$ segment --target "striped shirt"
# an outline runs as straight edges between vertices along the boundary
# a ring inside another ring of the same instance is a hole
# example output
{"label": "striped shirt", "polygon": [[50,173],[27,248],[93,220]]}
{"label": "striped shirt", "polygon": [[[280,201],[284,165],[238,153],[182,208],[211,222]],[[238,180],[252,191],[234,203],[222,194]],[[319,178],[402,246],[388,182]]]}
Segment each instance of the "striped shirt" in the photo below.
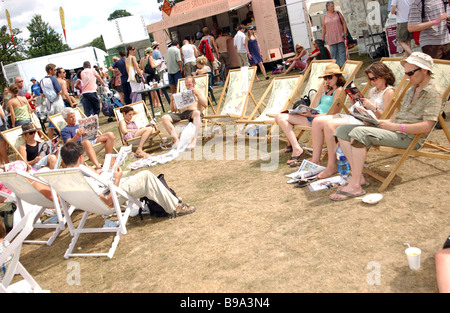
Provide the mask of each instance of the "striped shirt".
{"label": "striped shirt", "polygon": [[[425,0],[425,16],[422,22],[422,0],[414,0],[411,5],[409,13],[408,24],[416,24],[424,22],[433,21],[437,19],[439,15],[445,12],[444,5],[442,0]],[[421,47],[432,45],[444,45],[450,43],[450,37],[448,29],[444,20],[438,25],[434,25],[430,28],[420,31],[420,37],[419,42]]]}

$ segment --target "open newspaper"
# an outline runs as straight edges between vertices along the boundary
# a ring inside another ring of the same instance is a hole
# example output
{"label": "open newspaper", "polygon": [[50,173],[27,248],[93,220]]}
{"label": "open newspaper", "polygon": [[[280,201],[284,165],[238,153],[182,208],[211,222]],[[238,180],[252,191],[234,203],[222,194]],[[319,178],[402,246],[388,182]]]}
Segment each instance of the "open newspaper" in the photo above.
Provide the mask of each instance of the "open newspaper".
{"label": "open newspaper", "polygon": [[301,104],[294,109],[289,109],[281,112],[281,113],[298,114],[305,114],[308,112],[309,112],[313,115],[319,114],[319,112],[317,109]]}
{"label": "open newspaper", "polygon": [[293,183],[298,182],[304,180],[310,180],[315,178],[318,174],[324,170],[325,170],[325,167],[318,165],[307,160],[303,160],[299,168],[296,172],[287,175],[285,176],[291,179],[286,183]]}
{"label": "open newspaper", "polygon": [[81,138],[82,141],[87,140],[93,139],[97,136],[97,132],[99,127],[98,115],[93,115],[88,117],[84,118],[78,120],[79,128],[83,128],[86,134]]}
{"label": "open newspaper", "polygon": [[105,177],[109,179],[113,180],[115,170],[119,166],[123,171],[128,166],[131,160],[132,148],[131,144],[128,146],[122,146],[117,154],[106,154],[102,170],[101,176]]}
{"label": "open newspaper", "polygon": [[316,181],[309,184],[309,187],[310,191],[328,190],[336,188],[340,186],[343,186],[347,184],[347,181],[345,177],[341,176],[333,176],[335,177],[331,177]]}
{"label": "open newspaper", "polygon": [[195,98],[194,93],[190,90],[186,90],[181,92],[173,94],[174,99],[177,109],[182,110],[194,104],[195,104]]}
{"label": "open newspaper", "polygon": [[352,81],[346,88],[345,90],[349,97],[353,100],[354,104],[349,111],[351,115],[360,120],[368,123],[374,125],[378,125],[378,120],[375,114],[371,111],[364,108],[362,100],[364,97],[357,87],[356,87]]}
{"label": "open newspaper", "polygon": [[46,141],[41,143],[39,143],[39,156],[44,157],[51,154],[56,154],[59,148],[58,141],[59,136],[57,136],[50,140]]}

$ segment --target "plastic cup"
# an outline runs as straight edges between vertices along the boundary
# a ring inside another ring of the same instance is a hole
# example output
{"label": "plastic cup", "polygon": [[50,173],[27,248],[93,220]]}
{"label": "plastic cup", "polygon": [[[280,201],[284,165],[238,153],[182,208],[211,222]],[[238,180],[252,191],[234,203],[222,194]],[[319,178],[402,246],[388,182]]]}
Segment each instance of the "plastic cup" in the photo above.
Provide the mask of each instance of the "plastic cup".
{"label": "plastic cup", "polygon": [[405,250],[405,253],[407,256],[408,263],[411,270],[418,270],[420,267],[420,262],[421,250],[418,248],[414,247],[410,247]]}

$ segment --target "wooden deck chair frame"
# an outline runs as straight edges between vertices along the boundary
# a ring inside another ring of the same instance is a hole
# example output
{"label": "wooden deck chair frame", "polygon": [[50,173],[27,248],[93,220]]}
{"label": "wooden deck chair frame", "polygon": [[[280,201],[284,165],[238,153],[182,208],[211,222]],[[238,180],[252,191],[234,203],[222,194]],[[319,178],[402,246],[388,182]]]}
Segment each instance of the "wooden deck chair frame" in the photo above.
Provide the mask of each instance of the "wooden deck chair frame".
{"label": "wooden deck chair frame", "polygon": [[[346,72],[346,82],[341,92],[341,94],[336,97],[326,115],[333,115],[338,113],[343,109],[345,113],[349,113],[348,109],[345,105],[345,100],[347,95],[345,91],[345,87],[353,81],[361,67],[363,63],[362,61],[357,61],[347,60],[340,70]],[[308,126],[295,125],[294,129],[298,130],[298,133],[296,135],[298,141],[301,137],[306,131],[311,131],[312,127]],[[354,67],[351,73],[350,73],[345,69],[349,65]],[[311,146],[312,140],[311,138],[305,147],[309,148]],[[313,100],[319,95],[316,94]]]}
{"label": "wooden deck chair frame", "polygon": [[[271,124],[272,127],[268,134],[268,138],[270,138],[270,134],[273,132],[273,127],[276,123],[271,112],[266,112],[268,104],[264,103],[266,99],[270,92],[269,103],[272,99],[272,97],[277,97],[277,90],[275,90],[275,86],[277,82],[282,82],[288,80],[296,80],[296,83],[292,87],[289,93],[286,98],[282,97],[281,102],[278,103],[282,105],[276,106],[276,111],[281,112],[291,107],[292,107],[299,92],[299,90],[304,81],[305,77],[304,75],[298,75],[294,76],[277,77],[272,80],[261,97],[256,106],[247,119],[237,120],[233,121],[238,124],[243,124],[242,130],[245,130],[245,127],[249,124]],[[258,117],[262,116],[265,115],[269,117],[269,119],[263,120],[258,120]],[[262,107],[265,109],[261,112],[260,108]],[[273,112],[273,108],[269,108],[272,112]],[[259,112],[258,116],[255,115]]]}
{"label": "wooden deck chair frame", "polygon": [[[22,218],[6,236],[5,240],[10,243],[6,249],[0,254],[0,264],[3,264],[8,261],[9,263],[4,276],[0,283],[0,293],[33,292],[31,293],[50,292],[47,290],[43,290],[20,262],[20,255],[23,242],[33,230],[33,221],[36,217],[36,210],[31,210]],[[11,283],[16,275],[19,275],[24,279],[11,285]]]}
{"label": "wooden deck chair frame", "polygon": [[[28,161],[23,157],[20,154],[18,150],[20,145],[21,145],[26,142],[22,135],[22,130],[21,126],[17,126],[17,127],[6,130],[2,132],[1,133],[3,137],[8,144],[13,150],[16,155],[16,160],[19,159],[27,163],[28,165]],[[38,136],[44,140],[44,141],[48,141],[49,139],[48,138],[42,130],[36,125],[32,122],[31,122],[35,127],[37,130],[36,136]],[[38,139],[38,137],[35,138]]]}
{"label": "wooden deck chair frame", "polygon": [[[104,179],[86,167],[82,165],[78,168],[71,168],[38,173],[40,178],[46,181],[58,194],[60,198],[63,212],[67,212],[69,204],[76,208],[85,211],[77,228],[73,228],[73,221],[69,218],[68,223],[73,229],[73,238],[64,256],[67,259],[71,257],[105,257],[112,258],[118,245],[121,235],[127,234],[126,224],[129,217],[131,208],[134,204],[142,209],[142,203],[132,197],[111,182]],[[107,253],[72,253],[80,236],[87,233],[111,233],[115,234],[111,247]],[[86,221],[90,214],[94,214],[104,216],[115,215],[118,220],[118,225],[110,227],[85,227]],[[113,203],[113,208],[108,207],[101,199],[86,180],[85,176],[89,176],[103,186],[107,187],[112,195]],[[126,209],[122,213],[118,197],[120,196],[129,201]],[[79,197],[81,192],[84,197]]]}
{"label": "wooden deck chair frame", "polygon": [[227,97],[230,96],[229,93],[232,88],[236,86],[230,86],[231,82],[231,76],[238,72],[240,73],[242,69],[236,69],[230,70],[226,79],[216,110],[217,114],[202,117],[205,119],[231,119],[229,118],[236,119],[240,119],[249,118],[245,116],[245,114],[247,109],[249,98],[250,97],[255,105],[255,107],[258,103],[251,92],[255,76],[256,76],[257,68],[255,67],[249,67],[247,71],[252,71],[249,83],[247,92],[245,94],[244,99],[242,103],[242,107],[239,114],[235,114],[231,113],[223,114],[221,112],[222,107],[226,104]]}
{"label": "wooden deck chair frame", "polygon": [[[411,156],[419,156],[438,159],[450,160],[450,146],[444,146],[427,140],[438,122],[436,122],[431,131],[427,134],[417,134],[409,145],[407,149],[403,149],[380,146],[372,146],[373,149],[382,152],[401,155],[401,157],[389,173],[387,177],[383,177],[368,168],[364,168],[364,172],[378,180],[382,183],[378,190],[381,194],[390,184],[407,158]],[[442,101],[442,109],[438,116],[438,120],[447,139],[447,144],[450,144],[450,132],[442,114],[450,96],[450,83],[443,94]],[[387,119],[393,116],[394,111],[398,109],[401,105],[401,101],[411,86],[408,82],[403,89],[401,94],[396,101],[386,113],[387,114],[383,117]],[[434,60],[435,64],[445,64],[446,66],[450,66],[450,61],[440,60]],[[414,149],[419,142],[425,135],[426,137],[425,141],[419,149],[415,150]],[[424,149],[430,149],[433,151],[424,151]]]}
{"label": "wooden deck chair frame", "polygon": [[[40,180],[26,172],[20,171],[15,172],[8,172],[0,173],[0,181],[9,189],[13,192],[19,213],[22,218],[25,216],[25,208],[30,205],[39,207],[33,226],[36,229],[55,229],[48,240],[25,240],[24,243],[41,244],[45,244],[50,246],[61,232],[65,229],[65,225],[67,221],[67,213],[63,216],[59,202],[58,196],[54,190],[50,188],[53,201],[45,197],[39,190],[35,188],[34,183],[40,183],[50,187],[46,182]],[[48,207],[54,209],[57,217],[57,223],[41,223],[40,218]],[[69,216],[73,211],[73,207],[68,211]],[[72,230],[69,226],[69,231],[72,232]]]}
{"label": "wooden deck chair frame", "polygon": [[[63,118],[61,113],[59,113],[52,116],[49,116],[48,118],[60,135],[62,128],[63,128],[67,125],[64,119]],[[95,153],[97,154],[102,151],[105,147],[104,143],[99,142],[94,145],[93,145]],[[78,120],[82,118],[86,118],[85,114],[78,108],[74,108],[74,109],[77,121]],[[119,153],[118,152],[114,146],[112,150],[116,153]],[[100,130],[98,130],[98,134],[100,135],[102,134]]]}
{"label": "wooden deck chair frame", "polygon": [[[142,125],[146,125],[150,124],[151,119],[149,118],[152,116],[143,100],[138,102],[127,105],[131,107],[140,114],[138,118],[140,118]],[[123,135],[121,131],[119,124],[118,127],[119,135],[123,146],[134,145],[132,144],[138,145],[140,140],[141,136],[139,136],[126,140],[123,139]],[[167,148],[165,143],[158,129],[155,124],[155,132],[149,137],[148,141],[152,141],[158,135],[161,141],[161,146]],[[123,114],[119,111],[122,107],[113,109],[117,122],[123,121]],[[142,150],[146,152],[154,150],[159,148],[160,146],[152,146]]]}

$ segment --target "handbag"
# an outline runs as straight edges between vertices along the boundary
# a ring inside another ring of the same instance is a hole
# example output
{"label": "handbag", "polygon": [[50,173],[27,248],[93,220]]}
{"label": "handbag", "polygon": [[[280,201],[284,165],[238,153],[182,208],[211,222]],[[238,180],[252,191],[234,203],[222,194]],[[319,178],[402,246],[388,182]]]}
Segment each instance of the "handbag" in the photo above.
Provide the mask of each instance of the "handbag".
{"label": "handbag", "polygon": [[143,81],[141,76],[137,73],[135,75],[135,81],[138,83],[142,83],[142,81]]}
{"label": "handbag", "polygon": [[155,75],[156,74],[156,70],[155,69],[151,67],[151,64],[149,59],[148,57],[148,62],[145,67],[144,70],[145,73],[151,76]]}
{"label": "handbag", "polygon": [[314,89],[310,89],[307,95],[303,96],[300,100],[296,101],[293,106],[293,109],[295,109],[299,106],[301,105],[310,106],[311,102],[311,100],[310,95],[312,91],[316,92],[318,91]]}

